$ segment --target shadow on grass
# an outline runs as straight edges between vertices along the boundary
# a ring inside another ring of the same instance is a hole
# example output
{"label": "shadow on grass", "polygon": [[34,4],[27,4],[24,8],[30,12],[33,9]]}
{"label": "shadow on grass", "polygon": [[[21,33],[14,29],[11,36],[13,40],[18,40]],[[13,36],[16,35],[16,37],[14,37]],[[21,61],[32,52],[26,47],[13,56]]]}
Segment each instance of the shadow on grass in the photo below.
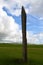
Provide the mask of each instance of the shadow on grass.
{"label": "shadow on grass", "polygon": [[23,59],[15,58],[10,58],[12,59],[8,59],[0,60],[0,65],[43,65],[43,60],[42,62],[36,61],[38,60],[33,60],[29,59],[26,64],[25,62],[24,64]]}
{"label": "shadow on grass", "polygon": [[27,65],[27,63],[23,62],[23,59],[16,58],[12,58],[10,59],[6,59],[2,60],[4,59],[0,60],[0,65]]}
{"label": "shadow on grass", "polygon": [[14,59],[12,59],[8,60],[9,64],[12,65],[12,64],[15,65],[22,65],[23,64],[23,60],[18,58]]}

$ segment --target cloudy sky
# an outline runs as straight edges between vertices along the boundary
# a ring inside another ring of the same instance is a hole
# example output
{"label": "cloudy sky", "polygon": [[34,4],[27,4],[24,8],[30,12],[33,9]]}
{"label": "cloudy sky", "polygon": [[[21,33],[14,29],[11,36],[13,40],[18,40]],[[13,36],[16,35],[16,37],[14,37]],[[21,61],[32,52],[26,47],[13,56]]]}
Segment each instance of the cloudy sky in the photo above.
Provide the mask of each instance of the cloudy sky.
{"label": "cloudy sky", "polygon": [[3,43],[10,42],[22,42],[22,29],[21,22],[22,24],[21,19],[21,10],[22,6],[24,6],[27,16],[27,25],[26,23],[27,27],[27,42],[33,44],[31,43],[36,44],[43,44],[43,0],[0,0],[0,42],[5,42]]}

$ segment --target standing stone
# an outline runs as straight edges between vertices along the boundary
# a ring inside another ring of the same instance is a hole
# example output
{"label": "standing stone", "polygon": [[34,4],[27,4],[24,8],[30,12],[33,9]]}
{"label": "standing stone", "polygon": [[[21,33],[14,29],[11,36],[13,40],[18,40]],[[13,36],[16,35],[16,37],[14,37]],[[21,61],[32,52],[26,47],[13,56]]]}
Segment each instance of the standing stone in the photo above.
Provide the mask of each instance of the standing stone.
{"label": "standing stone", "polygon": [[27,62],[27,44],[26,33],[26,13],[24,7],[22,6],[21,16],[22,24],[22,37],[23,41],[22,39],[23,43],[23,61],[26,62]]}

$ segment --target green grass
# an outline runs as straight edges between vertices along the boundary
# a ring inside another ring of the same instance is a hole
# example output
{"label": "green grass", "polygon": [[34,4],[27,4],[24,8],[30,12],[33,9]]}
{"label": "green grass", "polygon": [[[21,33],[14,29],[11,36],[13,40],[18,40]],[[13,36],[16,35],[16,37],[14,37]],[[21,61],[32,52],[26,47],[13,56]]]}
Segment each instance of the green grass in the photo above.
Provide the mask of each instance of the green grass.
{"label": "green grass", "polygon": [[23,58],[22,53],[22,45],[18,44],[0,44],[0,65],[43,65],[43,45],[28,45],[27,49],[28,57],[28,62],[26,63],[23,62],[22,59]]}

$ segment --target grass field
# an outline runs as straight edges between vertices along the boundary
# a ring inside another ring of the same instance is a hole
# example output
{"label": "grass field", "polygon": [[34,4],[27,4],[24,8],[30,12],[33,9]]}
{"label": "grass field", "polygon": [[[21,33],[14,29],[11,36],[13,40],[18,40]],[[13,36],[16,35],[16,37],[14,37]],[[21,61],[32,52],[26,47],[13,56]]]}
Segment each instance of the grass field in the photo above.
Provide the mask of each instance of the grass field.
{"label": "grass field", "polygon": [[43,45],[28,45],[27,49],[28,51],[27,50],[28,56],[28,62],[27,63],[23,63],[22,58],[23,57],[22,54],[22,45],[18,44],[0,44],[0,65],[43,65]]}

